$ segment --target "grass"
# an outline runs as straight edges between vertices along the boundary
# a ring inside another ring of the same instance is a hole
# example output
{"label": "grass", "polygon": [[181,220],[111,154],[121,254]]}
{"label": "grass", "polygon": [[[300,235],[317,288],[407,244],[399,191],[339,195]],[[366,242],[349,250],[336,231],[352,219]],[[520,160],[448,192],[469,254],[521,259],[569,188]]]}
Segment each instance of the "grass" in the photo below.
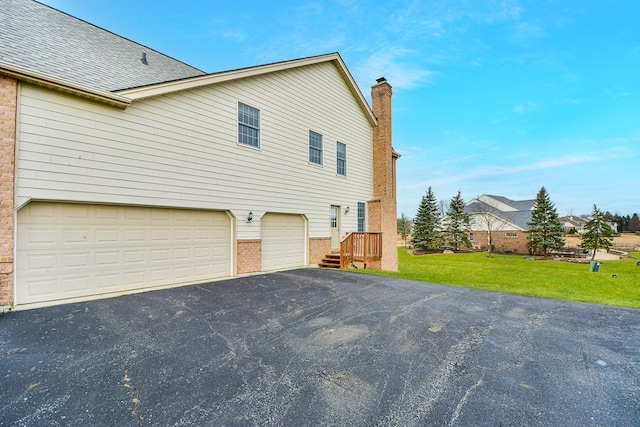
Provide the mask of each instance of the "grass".
{"label": "grass", "polygon": [[640,308],[640,268],[636,264],[640,258],[640,252],[634,252],[630,254],[634,259],[601,262],[600,271],[596,273],[589,271],[589,264],[580,264],[550,260],[528,259],[524,256],[510,255],[495,255],[488,257],[486,253],[433,254],[415,256],[410,254],[404,249],[399,249],[399,272],[387,272],[367,270],[367,272],[420,281],[430,282],[486,290],[534,296],[539,297]]}

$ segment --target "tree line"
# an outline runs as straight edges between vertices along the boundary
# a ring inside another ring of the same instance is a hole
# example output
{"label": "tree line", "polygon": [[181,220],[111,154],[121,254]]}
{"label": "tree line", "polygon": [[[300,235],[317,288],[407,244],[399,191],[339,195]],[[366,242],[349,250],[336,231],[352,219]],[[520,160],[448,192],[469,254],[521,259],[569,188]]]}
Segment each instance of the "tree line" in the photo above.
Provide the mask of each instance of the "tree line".
{"label": "tree line", "polygon": [[640,232],[640,219],[638,213],[634,213],[633,215],[619,215],[618,213],[612,214],[607,210],[604,215],[608,220],[617,224],[617,231],[620,233],[626,233],[624,232],[635,233]]}
{"label": "tree line", "polygon": [[[462,247],[472,247],[469,239],[471,215],[465,211],[466,205],[460,191],[449,201],[447,209],[443,213],[442,203],[439,205],[430,185],[421,200],[413,222],[403,212],[398,221],[398,232],[405,241],[410,233],[413,247],[419,250],[436,250],[447,248],[458,250]],[[562,249],[565,244],[565,229],[559,218],[556,208],[544,186],[537,193],[531,219],[527,224],[529,228],[527,237],[530,253],[548,256],[552,251]],[[585,226],[585,232],[581,236],[581,248],[593,251],[592,260],[598,248],[608,250],[612,247],[614,231],[611,226],[613,216],[604,213],[594,204],[590,219]],[[629,223],[634,224],[632,220],[637,214],[629,218]],[[492,245],[488,244],[490,253]],[[490,227],[487,232],[491,234]]]}

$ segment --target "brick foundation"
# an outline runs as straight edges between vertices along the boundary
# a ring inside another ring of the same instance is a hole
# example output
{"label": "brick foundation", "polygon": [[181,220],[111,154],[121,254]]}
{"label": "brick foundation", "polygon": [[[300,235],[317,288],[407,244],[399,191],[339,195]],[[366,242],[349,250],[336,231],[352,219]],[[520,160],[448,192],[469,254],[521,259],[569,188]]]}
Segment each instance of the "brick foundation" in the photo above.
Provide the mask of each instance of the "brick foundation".
{"label": "brick foundation", "polygon": [[262,243],[260,239],[251,239],[249,240],[237,240],[237,274],[243,274],[262,271]]}
{"label": "brick foundation", "polygon": [[314,265],[320,263],[323,257],[331,252],[331,237],[325,238],[309,238],[309,264]]}
{"label": "brick foundation", "polygon": [[14,297],[13,293],[14,269],[14,192],[15,154],[16,126],[17,90],[17,80],[6,77],[0,76],[0,203],[0,308],[12,305]]}
{"label": "brick foundation", "polygon": [[[529,241],[527,238],[528,232],[518,231],[508,231],[501,230],[492,232],[492,242],[494,249],[492,250],[496,253],[512,252],[519,254],[528,254],[530,253],[528,245]],[[473,239],[472,244],[474,248],[486,251],[488,246],[488,241],[487,236],[488,232],[484,231],[473,231]],[[518,237],[506,237],[507,233],[516,233]]]}

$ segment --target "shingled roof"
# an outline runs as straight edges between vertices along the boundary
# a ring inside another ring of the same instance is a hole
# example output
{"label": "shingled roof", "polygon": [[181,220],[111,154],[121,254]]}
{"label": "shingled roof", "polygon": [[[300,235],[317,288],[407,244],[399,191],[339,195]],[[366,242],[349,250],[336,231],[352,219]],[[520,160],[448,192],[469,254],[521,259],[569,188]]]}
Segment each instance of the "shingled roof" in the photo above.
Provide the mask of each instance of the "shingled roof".
{"label": "shingled roof", "polygon": [[488,213],[516,226],[524,231],[528,231],[529,227],[526,223],[531,221],[533,207],[536,201],[535,199],[518,201],[509,199],[503,196],[483,195],[476,199],[472,199],[465,207],[465,212],[470,214],[477,213]]}
{"label": "shingled roof", "polygon": [[203,75],[203,71],[139,44],[45,5],[29,0],[1,0],[0,15],[0,61],[37,71],[59,78],[90,86],[107,91],[114,91]]}

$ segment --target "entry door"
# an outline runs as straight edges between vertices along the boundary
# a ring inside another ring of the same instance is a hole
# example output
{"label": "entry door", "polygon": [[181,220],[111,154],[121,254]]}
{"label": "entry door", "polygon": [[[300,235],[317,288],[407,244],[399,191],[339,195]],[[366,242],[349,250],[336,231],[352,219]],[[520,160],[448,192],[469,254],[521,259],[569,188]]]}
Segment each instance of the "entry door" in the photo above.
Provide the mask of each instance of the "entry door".
{"label": "entry door", "polygon": [[340,245],[341,228],[340,207],[338,206],[331,206],[330,213],[331,242],[331,246],[332,250],[340,250]]}

